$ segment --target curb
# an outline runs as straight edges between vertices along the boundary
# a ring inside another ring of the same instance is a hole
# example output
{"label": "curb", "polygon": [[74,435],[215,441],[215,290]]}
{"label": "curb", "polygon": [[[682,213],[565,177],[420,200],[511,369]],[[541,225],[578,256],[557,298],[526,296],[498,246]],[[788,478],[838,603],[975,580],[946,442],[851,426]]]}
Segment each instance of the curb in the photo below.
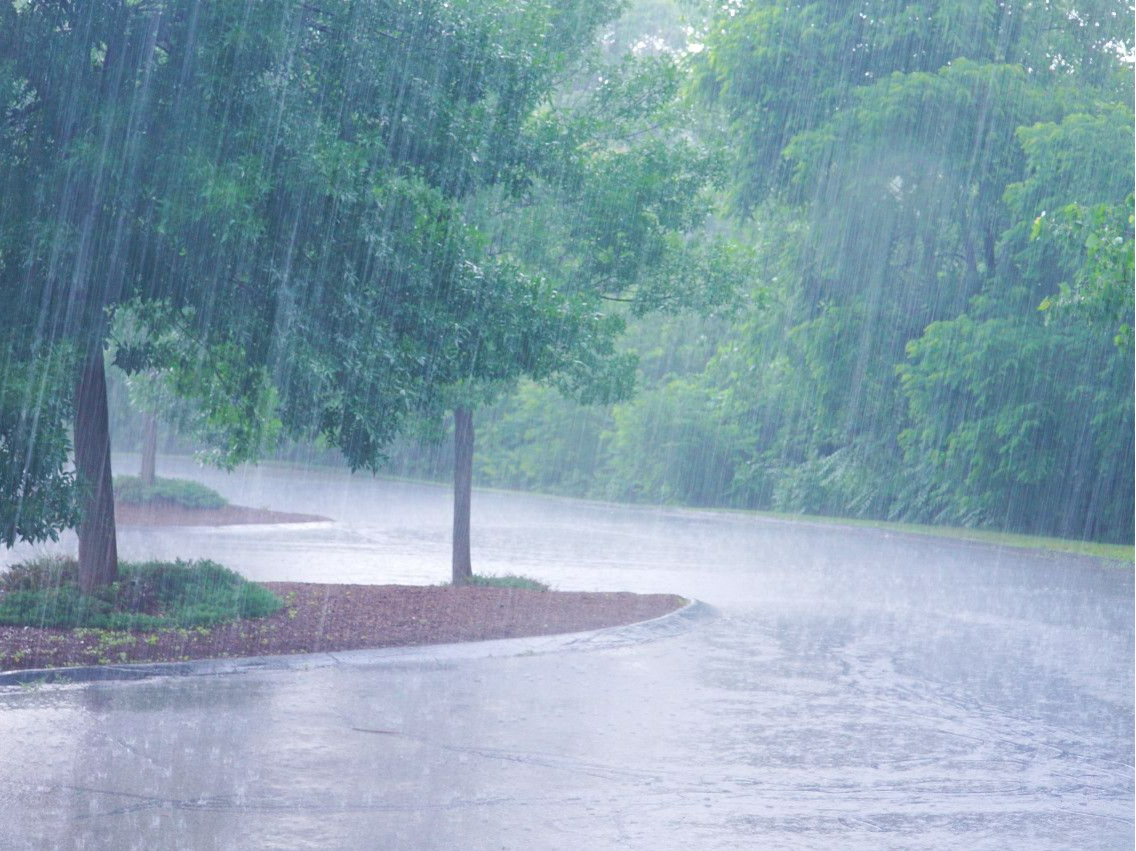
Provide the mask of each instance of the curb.
{"label": "curb", "polygon": [[391,668],[450,667],[461,661],[539,655],[558,652],[607,650],[646,643],[682,634],[693,628],[695,624],[715,618],[718,612],[706,603],[692,599],[681,608],[653,619],[632,624],[582,632],[446,644],[410,646],[286,655],[197,660],[184,662],[146,663],[19,670],[0,672],[0,687],[26,685],[61,684],[149,679],[155,677],[213,676],[261,671],[306,670],[329,667],[362,668],[378,667]]}

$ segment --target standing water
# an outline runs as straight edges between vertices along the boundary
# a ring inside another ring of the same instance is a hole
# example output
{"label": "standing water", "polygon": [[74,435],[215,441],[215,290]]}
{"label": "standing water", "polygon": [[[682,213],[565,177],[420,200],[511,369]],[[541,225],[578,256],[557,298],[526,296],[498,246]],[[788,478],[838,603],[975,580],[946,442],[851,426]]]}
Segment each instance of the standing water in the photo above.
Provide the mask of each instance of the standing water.
{"label": "standing water", "polygon": [[[523,572],[562,588],[676,592],[714,605],[718,616],[676,637],[614,649],[459,660],[436,650],[371,664],[142,682],[4,689],[0,694],[0,795],[16,847],[225,847],[224,837],[240,836],[245,847],[566,848],[849,848],[1114,849],[1133,844],[1133,571],[1092,559],[850,528],[700,511],[647,509],[485,491],[475,500],[474,545],[483,572]],[[169,550],[220,559],[252,577],[323,582],[433,582],[445,579],[449,493],[433,486],[270,467],[201,476],[235,502],[332,516],[330,522],[295,526],[124,530],[121,546],[127,557]]]}

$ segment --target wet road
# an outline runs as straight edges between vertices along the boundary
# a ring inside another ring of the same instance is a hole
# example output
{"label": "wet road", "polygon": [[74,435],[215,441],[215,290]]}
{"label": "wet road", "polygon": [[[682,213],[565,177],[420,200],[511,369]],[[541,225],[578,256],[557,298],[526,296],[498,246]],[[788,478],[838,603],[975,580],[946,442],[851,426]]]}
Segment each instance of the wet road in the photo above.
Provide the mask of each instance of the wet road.
{"label": "wet road", "polygon": [[[1129,849],[1133,847],[1133,572],[1091,560],[844,528],[762,520],[738,515],[618,507],[481,492],[475,498],[474,560],[479,572],[522,572],[563,588],[675,592],[713,604],[720,616],[674,638],[599,651],[0,690],[0,848],[80,848],[703,849]],[[212,556],[257,579],[363,582],[438,582],[447,575],[449,494],[441,488],[264,468],[231,475],[196,473],[238,503],[329,515],[335,522],[308,526],[126,531],[119,542],[123,557]]]}

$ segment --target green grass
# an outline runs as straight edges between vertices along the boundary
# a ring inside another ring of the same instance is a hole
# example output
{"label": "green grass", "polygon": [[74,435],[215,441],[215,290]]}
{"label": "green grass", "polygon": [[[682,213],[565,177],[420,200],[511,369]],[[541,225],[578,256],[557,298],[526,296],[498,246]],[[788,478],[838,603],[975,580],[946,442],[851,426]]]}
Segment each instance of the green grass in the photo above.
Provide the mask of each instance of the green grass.
{"label": "green grass", "polygon": [[550,586],[537,580],[522,576],[509,574],[505,575],[480,575],[474,574],[468,584],[472,586],[506,588],[547,592],[551,590]]}
{"label": "green grass", "polygon": [[144,485],[139,477],[131,476],[115,476],[114,481],[115,497],[123,502],[135,504],[147,504],[155,502],[176,504],[191,509],[211,509],[224,507],[229,503],[215,491],[199,483],[189,480],[156,478],[151,486]]}
{"label": "green grass", "polygon": [[114,630],[149,630],[202,627],[239,619],[265,617],[278,611],[284,604],[268,590],[211,561],[119,563],[119,580],[87,597],[79,592],[77,562],[70,558],[42,558],[12,566],[0,576],[0,624]]}
{"label": "green grass", "polygon": [[1038,536],[990,530],[929,525],[855,518],[846,518],[767,512],[753,512],[759,516],[797,521],[844,525],[879,529],[917,535],[987,543],[999,546],[1046,550],[1095,557],[1111,561],[1133,563],[1136,550],[1132,544],[1115,544]]}

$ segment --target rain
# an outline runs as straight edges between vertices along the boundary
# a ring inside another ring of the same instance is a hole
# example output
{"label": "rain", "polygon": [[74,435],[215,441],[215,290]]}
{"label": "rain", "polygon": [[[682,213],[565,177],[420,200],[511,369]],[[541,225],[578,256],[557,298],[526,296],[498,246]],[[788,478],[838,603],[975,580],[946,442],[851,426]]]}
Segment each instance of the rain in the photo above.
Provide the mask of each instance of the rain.
{"label": "rain", "polygon": [[1120,0],[798,0],[0,0],[0,813],[0,848],[573,848],[1122,849],[1136,844],[1134,589],[1134,6]]}

